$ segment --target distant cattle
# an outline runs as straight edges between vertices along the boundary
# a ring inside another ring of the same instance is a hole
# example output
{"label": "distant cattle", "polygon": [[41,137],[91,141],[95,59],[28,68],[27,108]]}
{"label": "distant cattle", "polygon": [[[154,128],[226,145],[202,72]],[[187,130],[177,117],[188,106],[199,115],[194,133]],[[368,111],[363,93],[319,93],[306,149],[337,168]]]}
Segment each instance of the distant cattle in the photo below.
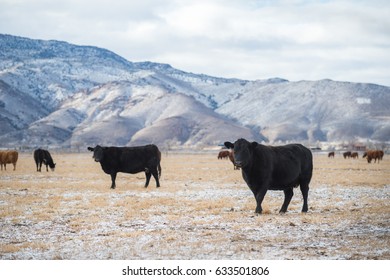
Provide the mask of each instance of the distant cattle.
{"label": "distant cattle", "polygon": [[283,146],[266,146],[253,142],[249,142],[244,139],[238,139],[234,144],[230,142],[225,142],[226,148],[234,149],[235,165],[241,167],[243,178],[253,193],[257,202],[256,213],[261,213],[262,209],[261,205],[265,195],[268,190],[283,190],[285,195],[284,202],[280,210],[281,213],[286,212],[289,204],[293,196],[293,188],[299,185],[303,196],[303,203],[302,212],[308,212],[308,198],[309,184],[312,177],[313,164],[311,151],[300,144],[291,144]]}
{"label": "distant cattle", "polygon": [[4,166],[4,170],[6,170],[6,164],[13,164],[14,167],[13,170],[16,170],[16,165],[18,158],[18,152],[14,150],[10,150],[12,151],[0,151],[0,160],[1,170],[3,170],[3,166]]}
{"label": "distant cattle", "polygon": [[55,170],[55,166],[56,164],[54,163],[49,151],[42,149],[38,149],[34,151],[33,156],[36,164],[37,170],[37,172],[41,172],[42,163],[43,164],[45,164],[47,172],[48,172],[48,166],[53,171]]}
{"label": "distant cattle", "polygon": [[378,159],[378,162],[383,159],[384,153],[382,150],[369,150],[363,154],[363,158],[367,158],[367,162],[370,163],[374,158],[374,164]]}
{"label": "distant cattle", "polygon": [[218,159],[222,159],[226,158],[225,159],[229,158],[229,156],[230,152],[227,150],[223,150],[219,152],[218,155]]}
{"label": "distant cattle", "polygon": [[148,186],[151,176],[155,177],[156,187],[160,187],[159,179],[161,175],[161,167],[160,163],[161,159],[161,153],[156,145],[150,145],[134,147],[103,147],[99,145],[93,148],[88,146],[88,150],[92,151],[94,160],[100,163],[103,170],[106,174],[110,174],[112,182],[111,187],[114,190],[116,186],[115,181],[118,172],[129,173],[133,174],[141,172],[145,172],[146,178],[145,188]]}
{"label": "distant cattle", "polygon": [[335,152],[329,152],[328,154],[328,158],[332,157],[333,159],[335,155]]}
{"label": "distant cattle", "polygon": [[351,154],[351,158],[356,159],[360,158],[359,157],[358,153],[356,152],[352,152]]}
{"label": "distant cattle", "polygon": [[349,151],[345,152],[343,154],[344,159],[352,157],[351,156],[351,152]]}

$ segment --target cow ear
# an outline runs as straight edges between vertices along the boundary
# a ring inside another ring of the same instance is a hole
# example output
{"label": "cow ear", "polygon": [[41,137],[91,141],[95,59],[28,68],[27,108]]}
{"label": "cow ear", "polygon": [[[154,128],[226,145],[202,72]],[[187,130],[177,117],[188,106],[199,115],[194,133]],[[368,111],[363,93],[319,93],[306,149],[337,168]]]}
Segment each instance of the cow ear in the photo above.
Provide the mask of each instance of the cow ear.
{"label": "cow ear", "polygon": [[254,149],[258,146],[258,143],[256,142],[252,142],[251,144],[251,148]]}
{"label": "cow ear", "polygon": [[94,151],[94,148],[90,147],[86,148],[90,151]]}
{"label": "cow ear", "polygon": [[226,148],[231,149],[235,148],[234,147],[234,144],[230,142],[225,142],[224,144]]}

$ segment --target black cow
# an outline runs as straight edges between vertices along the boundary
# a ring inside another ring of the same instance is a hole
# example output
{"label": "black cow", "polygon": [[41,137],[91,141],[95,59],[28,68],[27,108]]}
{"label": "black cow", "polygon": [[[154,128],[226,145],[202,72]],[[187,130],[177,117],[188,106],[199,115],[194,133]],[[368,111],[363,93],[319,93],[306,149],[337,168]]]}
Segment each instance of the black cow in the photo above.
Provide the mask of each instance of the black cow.
{"label": "black cow", "polygon": [[42,149],[38,149],[34,151],[34,159],[36,164],[37,170],[37,172],[41,172],[42,163],[46,165],[47,172],[48,170],[48,165],[53,172],[55,170],[55,166],[56,164],[54,163],[49,151]]}
{"label": "black cow", "polygon": [[225,147],[234,149],[235,165],[242,168],[242,176],[253,193],[257,202],[256,213],[261,213],[262,209],[261,205],[267,190],[283,190],[285,195],[284,202],[280,210],[281,213],[285,213],[292,198],[293,194],[293,188],[299,185],[304,199],[302,212],[308,212],[308,205],[307,201],[308,197],[309,185],[312,175],[313,164],[311,151],[300,144],[291,144],[283,146],[266,146],[253,142],[251,143],[244,139],[238,139],[235,143],[225,142]]}
{"label": "black cow", "polygon": [[88,150],[93,151],[93,157],[96,162],[100,162],[102,168],[105,173],[111,175],[112,184],[110,188],[115,189],[116,185],[115,184],[116,177],[118,172],[129,173],[133,174],[145,171],[146,177],[145,189],[148,185],[152,174],[156,181],[156,187],[160,187],[159,179],[161,175],[161,168],[160,164],[161,158],[161,153],[156,145],[150,145],[135,147],[103,147],[98,145],[94,148],[88,146]]}

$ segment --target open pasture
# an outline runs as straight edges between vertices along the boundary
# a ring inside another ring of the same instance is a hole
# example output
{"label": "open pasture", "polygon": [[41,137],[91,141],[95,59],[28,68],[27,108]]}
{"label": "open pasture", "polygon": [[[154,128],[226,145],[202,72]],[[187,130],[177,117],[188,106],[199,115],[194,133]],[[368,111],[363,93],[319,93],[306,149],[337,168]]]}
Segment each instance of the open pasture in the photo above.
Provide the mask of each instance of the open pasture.
{"label": "open pasture", "polygon": [[324,154],[314,154],[314,171],[309,193],[309,213],[301,214],[302,200],[300,190],[296,188],[287,213],[282,215],[278,213],[283,201],[283,192],[268,191],[263,202],[264,214],[255,216],[255,199],[243,180],[240,171],[235,171],[230,161],[217,159],[217,154],[163,154],[161,188],[157,189],[153,177],[148,188],[144,189],[145,175],[141,173],[135,175],[118,173],[116,190],[110,189],[110,176],[103,173],[99,163],[94,162],[90,154],[58,154],[54,152],[52,156],[57,164],[55,172],[37,171],[31,154],[20,154],[15,172],[10,168],[0,173],[0,259],[390,259],[390,159],[386,154],[381,164],[369,164],[363,159],[343,159],[340,155],[331,160]]}

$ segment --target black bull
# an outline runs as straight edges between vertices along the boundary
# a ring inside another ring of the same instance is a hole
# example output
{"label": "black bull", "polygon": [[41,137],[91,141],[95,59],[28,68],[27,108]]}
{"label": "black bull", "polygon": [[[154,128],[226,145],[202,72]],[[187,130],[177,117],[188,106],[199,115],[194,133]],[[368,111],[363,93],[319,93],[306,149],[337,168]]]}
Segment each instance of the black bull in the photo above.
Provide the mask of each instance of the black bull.
{"label": "black bull", "polygon": [[141,172],[145,172],[146,178],[145,188],[149,185],[149,182],[152,174],[156,181],[156,187],[160,187],[159,178],[161,175],[161,168],[160,164],[161,158],[161,153],[156,145],[151,145],[134,147],[103,147],[98,145],[94,148],[88,146],[88,150],[93,151],[93,157],[96,162],[100,162],[102,168],[105,173],[111,175],[112,184],[111,187],[113,190],[116,186],[115,181],[118,172],[129,173],[133,174]]}
{"label": "black bull", "polygon": [[281,213],[286,212],[289,204],[293,196],[293,188],[299,185],[303,196],[303,205],[302,212],[308,212],[308,205],[307,201],[308,197],[309,185],[312,175],[313,166],[311,151],[300,144],[291,144],[283,146],[266,146],[253,142],[251,143],[244,139],[238,139],[235,143],[225,142],[226,148],[234,149],[235,161],[235,165],[242,168],[242,176],[253,193],[257,202],[256,213],[261,213],[262,209],[261,205],[265,195],[268,190],[283,190],[285,195],[284,202],[280,210]]}

